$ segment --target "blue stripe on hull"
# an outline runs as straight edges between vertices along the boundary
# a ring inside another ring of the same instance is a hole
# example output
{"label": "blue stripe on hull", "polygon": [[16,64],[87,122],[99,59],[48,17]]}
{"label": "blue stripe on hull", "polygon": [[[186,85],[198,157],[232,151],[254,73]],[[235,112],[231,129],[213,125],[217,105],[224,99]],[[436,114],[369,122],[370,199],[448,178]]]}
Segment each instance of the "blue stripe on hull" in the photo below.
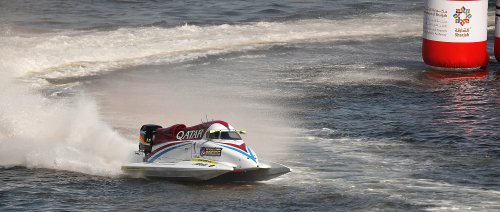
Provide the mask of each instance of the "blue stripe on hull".
{"label": "blue stripe on hull", "polygon": [[240,153],[244,155],[245,156],[246,156],[256,163],[257,163],[257,161],[251,150],[248,147],[247,149],[249,153],[249,154],[245,152],[240,149],[227,145],[219,145],[221,146],[232,150]]}
{"label": "blue stripe on hull", "polygon": [[168,152],[177,148],[191,144],[192,143],[184,143],[182,144],[168,148],[157,153],[157,154],[150,158],[149,162],[153,162],[159,157]]}

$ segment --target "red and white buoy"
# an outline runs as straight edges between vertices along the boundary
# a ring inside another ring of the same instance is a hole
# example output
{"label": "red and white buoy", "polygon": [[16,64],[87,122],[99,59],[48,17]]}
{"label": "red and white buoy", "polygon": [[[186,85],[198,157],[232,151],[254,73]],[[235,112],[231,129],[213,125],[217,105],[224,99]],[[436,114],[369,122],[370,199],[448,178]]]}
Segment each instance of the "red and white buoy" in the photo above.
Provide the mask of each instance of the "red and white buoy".
{"label": "red and white buoy", "polygon": [[495,36],[494,53],[495,57],[500,63],[500,0],[497,0],[496,3],[495,24],[496,22],[495,31]]}
{"label": "red and white buoy", "polygon": [[424,26],[422,52],[424,62],[433,69],[449,71],[470,71],[475,70],[481,67],[487,66],[489,58],[487,51],[487,30],[488,0],[425,0]]}

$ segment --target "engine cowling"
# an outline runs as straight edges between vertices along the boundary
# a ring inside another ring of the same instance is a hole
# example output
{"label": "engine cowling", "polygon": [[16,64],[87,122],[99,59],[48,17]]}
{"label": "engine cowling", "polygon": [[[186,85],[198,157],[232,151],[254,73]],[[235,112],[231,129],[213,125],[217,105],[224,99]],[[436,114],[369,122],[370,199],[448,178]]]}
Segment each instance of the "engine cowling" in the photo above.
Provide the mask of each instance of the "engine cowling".
{"label": "engine cowling", "polygon": [[154,137],[157,129],[162,128],[161,126],[152,124],[145,124],[147,125],[143,125],[140,129],[140,135],[139,139],[140,139],[139,147],[139,151],[141,151],[145,153],[146,155],[150,153],[151,153]]}

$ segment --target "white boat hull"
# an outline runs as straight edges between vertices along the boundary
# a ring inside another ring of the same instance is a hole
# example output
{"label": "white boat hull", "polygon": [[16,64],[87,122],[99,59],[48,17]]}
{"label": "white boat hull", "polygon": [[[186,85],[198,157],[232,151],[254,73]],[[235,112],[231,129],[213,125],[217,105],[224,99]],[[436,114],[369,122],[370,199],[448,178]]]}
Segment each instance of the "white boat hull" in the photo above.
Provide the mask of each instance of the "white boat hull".
{"label": "white boat hull", "polygon": [[179,180],[194,181],[201,181],[208,180],[229,172],[233,171],[233,168],[222,164],[215,164],[205,163],[193,161],[183,161],[176,163],[149,163],[145,162],[141,163],[132,163],[122,166],[122,170],[128,175],[135,177],[150,177],[167,178]]}
{"label": "white boat hull", "polygon": [[133,177],[160,178],[183,181],[208,181],[208,180],[229,182],[234,181],[246,182],[263,181],[271,179],[290,172],[289,168],[279,164],[270,162],[261,162],[261,167],[253,169],[241,170],[235,170],[233,167],[219,163],[215,164],[206,162],[192,161],[183,161],[176,163],[149,163],[145,162],[141,163],[132,163],[122,166],[122,169],[126,175]]}

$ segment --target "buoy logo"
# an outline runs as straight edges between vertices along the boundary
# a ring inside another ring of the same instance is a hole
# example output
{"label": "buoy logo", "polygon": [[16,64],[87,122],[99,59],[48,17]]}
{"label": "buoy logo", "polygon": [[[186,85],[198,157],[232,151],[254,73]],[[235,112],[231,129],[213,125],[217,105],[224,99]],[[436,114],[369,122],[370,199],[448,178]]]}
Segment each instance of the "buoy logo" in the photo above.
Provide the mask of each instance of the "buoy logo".
{"label": "buoy logo", "polygon": [[456,12],[453,16],[455,19],[455,23],[457,23],[463,26],[470,23],[470,18],[471,20],[472,16],[470,13],[470,9],[466,9],[463,5],[461,8],[457,9],[456,8]]}

